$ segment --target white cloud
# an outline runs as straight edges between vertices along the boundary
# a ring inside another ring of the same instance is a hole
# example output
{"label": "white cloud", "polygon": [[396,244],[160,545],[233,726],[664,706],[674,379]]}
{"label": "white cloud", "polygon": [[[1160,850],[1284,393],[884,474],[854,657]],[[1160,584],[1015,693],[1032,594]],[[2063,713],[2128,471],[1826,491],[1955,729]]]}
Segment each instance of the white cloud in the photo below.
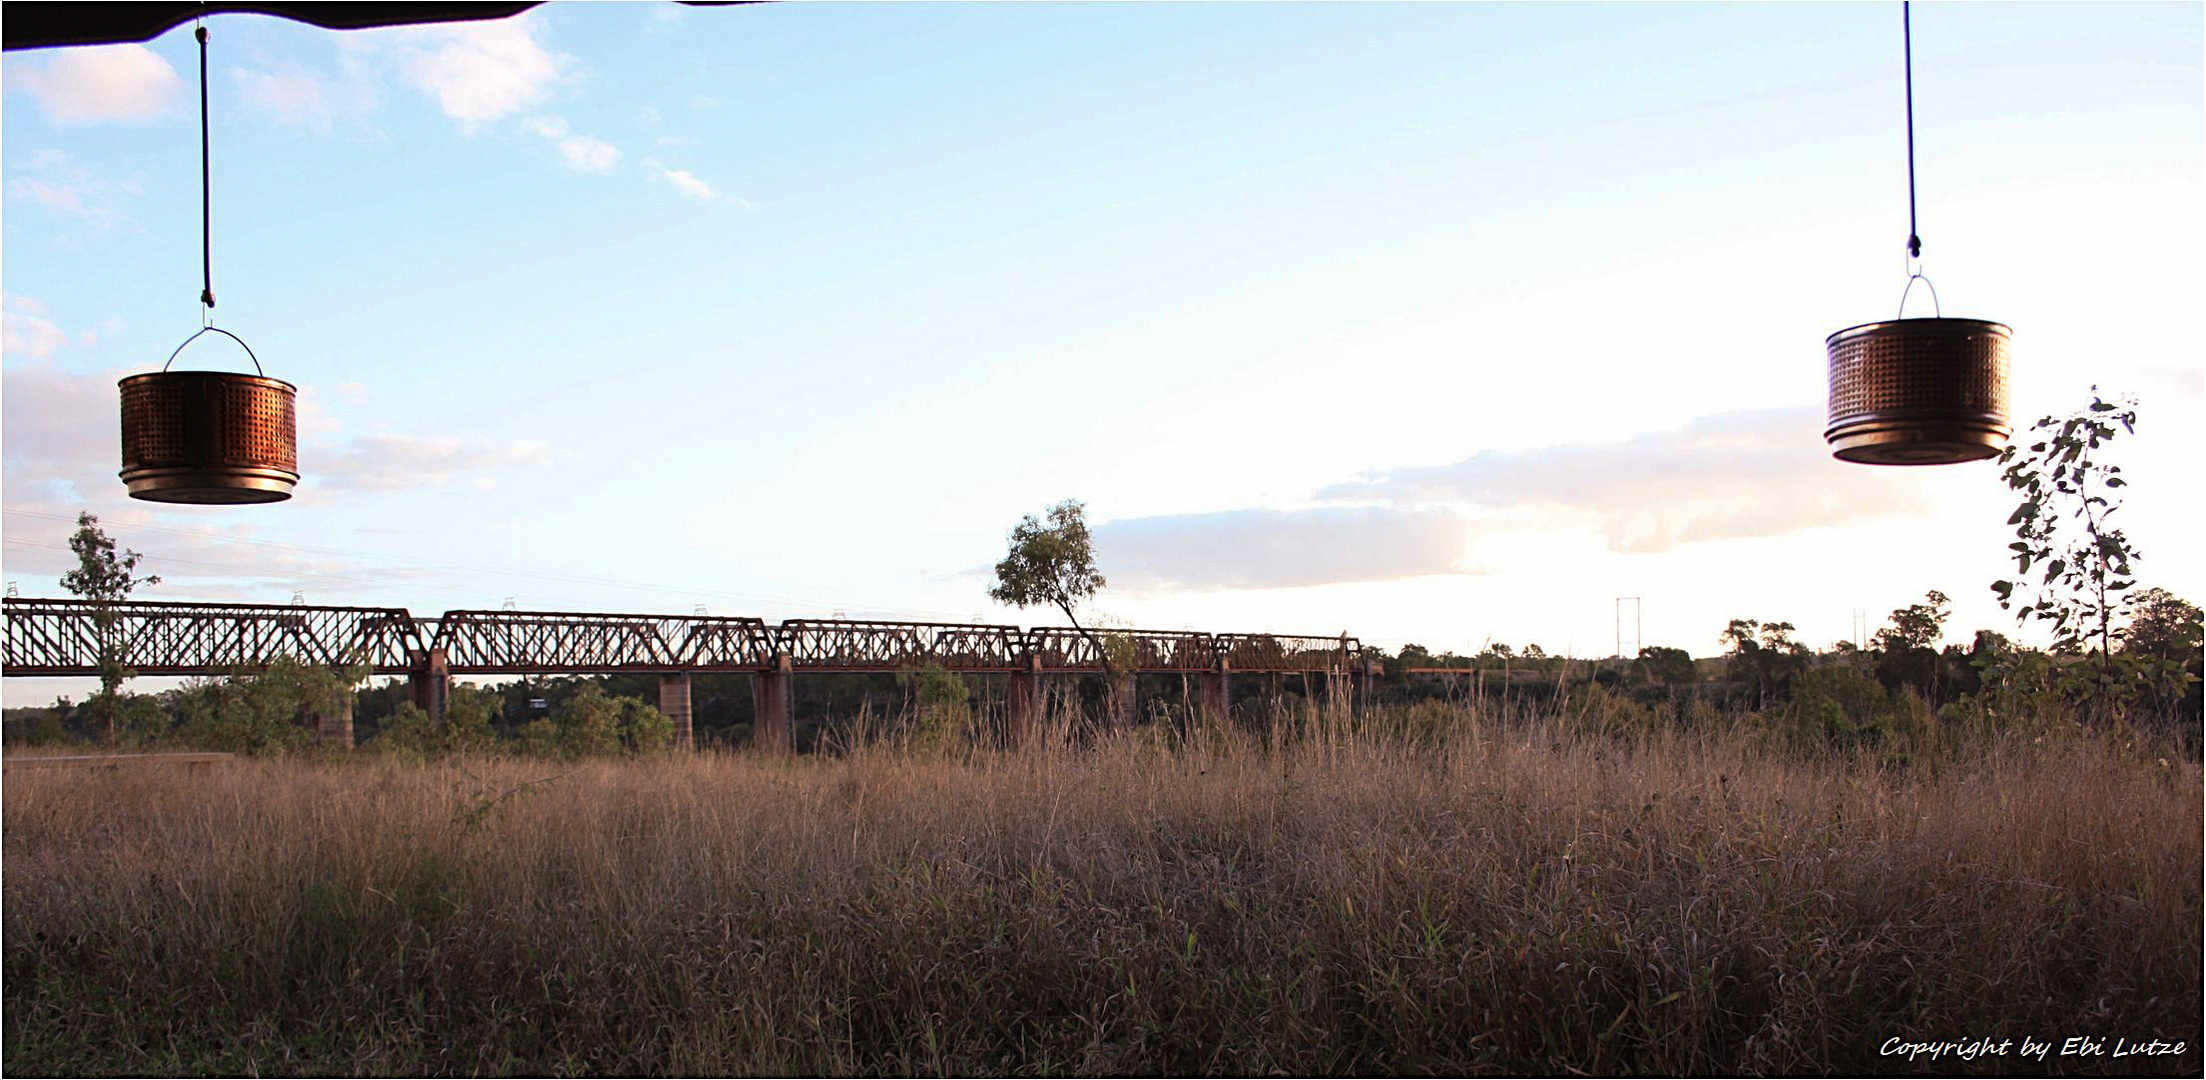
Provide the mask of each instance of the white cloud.
{"label": "white cloud", "polygon": [[38,149],[29,154],[19,174],[8,178],[6,193],[9,198],[32,203],[65,215],[77,217],[103,228],[114,225],[123,216],[115,201],[120,196],[134,197],[143,193],[143,185],[134,179],[121,182],[111,181],[82,166],[64,152],[56,149]]}
{"label": "white cloud", "polygon": [[8,571],[28,595],[59,595],[58,577],[77,563],[67,544],[78,510],[90,510],[119,546],[144,554],[141,571],[160,575],[162,583],[139,590],[134,599],[169,600],[280,602],[294,591],[305,591],[309,598],[340,602],[361,589],[423,579],[436,571],[365,563],[347,553],[258,539],[256,526],[236,517],[181,521],[124,498],[118,482],[111,490],[90,497],[20,498],[12,491],[5,510]]}
{"label": "white cloud", "polygon": [[50,319],[44,305],[30,299],[6,293],[0,300],[0,352],[44,358],[68,344],[69,336]]}
{"label": "white cloud", "polygon": [[[112,473],[119,465],[114,419],[118,402],[115,376],[70,372],[43,365],[10,364],[0,374],[0,417],[4,417],[8,479],[11,485],[19,479],[39,480],[61,473],[74,482],[87,470]],[[18,476],[19,466],[32,472]]]}
{"label": "white cloud", "polygon": [[526,117],[522,122],[524,128],[554,143],[566,165],[575,171],[588,172],[601,172],[611,169],[621,157],[619,149],[605,140],[572,132],[564,118],[552,114]]}
{"label": "white cloud", "polygon": [[167,112],[186,84],[165,59],[139,43],[59,49],[41,65],[11,59],[8,74],[10,85],[30,92],[50,119],[58,123],[143,122]]}
{"label": "white cloud", "polygon": [[1095,527],[1097,550],[1108,553],[1102,568],[1113,585],[1139,590],[1276,588],[1387,580],[1466,572],[1464,559],[1474,533],[1471,522],[1458,512],[1374,507],[1323,507],[1300,510],[1256,509],[1110,520]]}
{"label": "white cloud", "polygon": [[[566,167],[579,172],[603,172],[613,169],[624,156],[619,147],[607,139],[573,130],[564,116],[531,112],[553,98],[558,89],[581,76],[576,58],[550,50],[541,39],[542,24],[530,17],[472,23],[401,28],[346,37],[340,49],[347,80],[368,86],[376,71],[435,98],[442,112],[470,135],[506,120],[551,143]],[[354,95],[372,108],[372,90]]]}
{"label": "white cloud", "polygon": [[1701,541],[1777,536],[1805,529],[1929,512],[1933,505],[1920,483],[1898,470],[1863,468],[1833,461],[1820,438],[1824,417],[1819,409],[1804,407],[1705,416],[1678,430],[1642,434],[1624,442],[1485,452],[1453,464],[1395,470],[1321,490],[1320,498],[1393,504],[1527,509],[1557,525],[1592,523],[1614,552],[1647,554]]}
{"label": "white cloud", "polygon": [[423,485],[447,483],[455,474],[548,461],[549,454],[544,444],[520,439],[500,447],[448,438],[422,438],[394,433],[359,437],[341,445],[315,448],[301,454],[302,462],[312,459],[312,475],[306,478],[316,486],[330,490],[376,491],[417,489]]}
{"label": "white cloud", "polygon": [[575,68],[573,58],[550,51],[538,39],[540,24],[529,16],[473,23],[412,27],[362,33],[357,39],[348,39],[351,57],[386,56],[403,82],[435,98],[441,110],[470,133],[492,122],[521,113],[545,101]]}
{"label": "white cloud", "polygon": [[568,166],[578,171],[599,172],[612,168],[620,158],[620,151],[610,143],[593,137],[577,135],[558,141],[558,147],[563,159]]}
{"label": "white cloud", "polygon": [[703,200],[710,200],[716,197],[716,193],[709,183],[685,170],[675,169],[666,169],[661,172],[662,177],[685,195]]}
{"label": "white cloud", "polygon": [[686,196],[704,201],[712,201],[718,197],[718,192],[711,184],[687,170],[670,168],[653,159],[646,159],[645,163],[662,179]]}
{"label": "white cloud", "polygon": [[326,134],[331,128],[335,112],[331,92],[317,75],[301,71],[276,73],[232,68],[230,74],[245,102],[285,125],[304,128]]}
{"label": "white cloud", "polygon": [[74,215],[87,215],[89,211],[83,192],[75,188],[40,178],[18,177],[10,179],[8,189],[11,196]]}

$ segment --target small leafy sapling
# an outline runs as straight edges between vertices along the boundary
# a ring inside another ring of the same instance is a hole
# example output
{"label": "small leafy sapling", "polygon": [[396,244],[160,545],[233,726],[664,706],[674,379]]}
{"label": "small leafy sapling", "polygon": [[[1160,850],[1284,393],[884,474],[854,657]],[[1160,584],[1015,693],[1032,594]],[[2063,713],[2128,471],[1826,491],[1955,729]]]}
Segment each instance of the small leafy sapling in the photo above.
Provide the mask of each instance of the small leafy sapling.
{"label": "small leafy sapling", "polygon": [[2121,507],[2122,469],[2106,461],[2104,451],[2118,436],[2135,432],[2137,409],[2134,399],[2103,400],[2094,386],[2090,404],[2070,415],[2042,417],[2031,429],[2030,442],[2010,445],[2001,456],[2003,483],[2022,499],[2008,519],[2017,539],[2008,545],[2016,565],[2016,578],[1991,583],[2003,609],[2016,611],[2018,623],[2041,622],[2052,632],[2054,653],[2088,654],[2090,661],[2068,680],[2104,714],[2115,712],[2128,701],[2130,680],[2117,653],[2127,601],[2123,594],[2135,584],[2134,564],[2141,556],[2112,519]]}

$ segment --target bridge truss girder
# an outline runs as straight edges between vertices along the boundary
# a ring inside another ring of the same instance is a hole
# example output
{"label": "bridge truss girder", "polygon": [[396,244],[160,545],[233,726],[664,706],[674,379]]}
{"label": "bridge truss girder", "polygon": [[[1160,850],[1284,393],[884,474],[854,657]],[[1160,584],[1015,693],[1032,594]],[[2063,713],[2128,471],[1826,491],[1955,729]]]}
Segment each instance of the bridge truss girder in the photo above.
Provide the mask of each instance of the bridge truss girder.
{"label": "bridge truss girder", "polygon": [[7,598],[4,667],[9,676],[97,675],[103,642],[138,675],[211,675],[266,665],[282,655],[317,666],[365,662],[375,674],[416,674],[434,665],[454,675],[595,674],[622,672],[891,672],[932,666],[960,673],[1016,672],[1099,673],[1105,669],[1098,641],[1122,672],[1345,672],[1359,669],[1361,649],[1355,638],[1105,629],[1084,633],[1074,628],[856,620],[789,619],[775,627],[749,617],[455,610],[434,621],[413,619],[405,609],[132,601],[101,605],[83,600]]}

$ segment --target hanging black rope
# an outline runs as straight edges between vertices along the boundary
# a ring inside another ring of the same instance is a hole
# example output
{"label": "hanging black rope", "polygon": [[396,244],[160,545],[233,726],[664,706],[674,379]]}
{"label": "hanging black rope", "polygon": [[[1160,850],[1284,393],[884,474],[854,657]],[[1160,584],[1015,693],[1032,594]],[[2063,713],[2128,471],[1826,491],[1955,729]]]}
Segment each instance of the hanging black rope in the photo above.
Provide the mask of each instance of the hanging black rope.
{"label": "hanging black rope", "polygon": [[211,283],[211,189],[209,163],[207,52],[208,31],[201,25],[195,32],[200,54],[200,89],[202,153],[203,290],[201,300],[208,309],[216,305]]}
{"label": "hanging black rope", "polygon": [[1911,26],[1908,0],[1903,0],[1903,56],[1906,111],[1910,229],[1908,244],[1909,257],[1920,259],[1921,243],[1917,229],[1915,162],[1912,99]]}

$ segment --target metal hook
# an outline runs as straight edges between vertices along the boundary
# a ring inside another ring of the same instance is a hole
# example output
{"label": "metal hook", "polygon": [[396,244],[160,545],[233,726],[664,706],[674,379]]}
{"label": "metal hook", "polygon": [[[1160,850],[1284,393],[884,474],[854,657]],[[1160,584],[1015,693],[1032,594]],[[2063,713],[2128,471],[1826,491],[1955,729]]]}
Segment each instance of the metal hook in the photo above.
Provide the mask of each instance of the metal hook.
{"label": "metal hook", "polygon": [[211,331],[230,337],[242,347],[255,365],[256,373],[265,378],[265,373],[249,345],[236,335],[220,328],[208,325],[189,337],[172,352],[162,370],[166,371],[183,349],[205,333]]}
{"label": "metal hook", "polygon": [[1896,319],[1904,319],[1905,306],[1913,284],[1917,280],[1923,281],[1933,301],[1934,309],[1934,317],[1942,317],[1942,307],[1938,299],[1934,285],[1927,276],[1919,272],[1912,272],[1902,295]]}

